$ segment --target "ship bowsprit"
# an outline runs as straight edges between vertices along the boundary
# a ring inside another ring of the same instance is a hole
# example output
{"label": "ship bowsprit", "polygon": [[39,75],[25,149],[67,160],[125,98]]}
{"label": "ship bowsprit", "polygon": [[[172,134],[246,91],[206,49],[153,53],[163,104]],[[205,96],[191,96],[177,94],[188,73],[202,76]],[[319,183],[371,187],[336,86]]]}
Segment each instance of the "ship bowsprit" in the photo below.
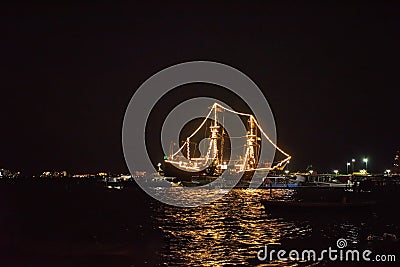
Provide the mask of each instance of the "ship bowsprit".
{"label": "ship bowsprit", "polygon": [[[159,173],[167,177],[175,177],[185,185],[190,186],[195,186],[208,184],[213,181],[222,176],[224,181],[227,183],[240,180],[239,184],[244,185],[248,185],[252,178],[255,172],[267,174],[271,170],[283,169],[292,157],[278,147],[267,135],[253,115],[232,110],[224,107],[218,103],[214,103],[206,117],[193,133],[189,135],[178,150],[164,157],[164,161],[159,168]],[[230,159],[226,157],[226,138],[229,138],[223,126],[218,119],[218,113],[226,111],[247,118],[247,134],[243,137],[243,154],[236,159]],[[273,164],[260,162],[261,141],[263,137],[277,150],[283,154],[285,158]],[[205,127],[207,120],[211,122],[208,128],[208,141],[206,153],[199,157],[193,153],[199,142],[193,142],[198,132]]]}

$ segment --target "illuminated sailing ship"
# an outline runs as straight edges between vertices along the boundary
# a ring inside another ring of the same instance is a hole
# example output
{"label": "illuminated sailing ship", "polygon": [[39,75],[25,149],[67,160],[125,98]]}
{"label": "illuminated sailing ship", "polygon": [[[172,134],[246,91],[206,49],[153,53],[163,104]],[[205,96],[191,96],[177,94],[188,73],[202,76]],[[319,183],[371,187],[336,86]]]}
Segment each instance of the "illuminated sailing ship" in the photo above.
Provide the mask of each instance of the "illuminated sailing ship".
{"label": "illuminated sailing ship", "polygon": [[[286,153],[275,144],[262,129],[253,115],[234,111],[226,108],[215,102],[207,116],[196,130],[191,135],[187,137],[183,144],[176,152],[164,157],[164,163],[160,169],[160,173],[166,177],[175,177],[179,180],[184,181],[189,181],[198,184],[205,184],[215,179],[220,176],[225,172],[228,174],[242,174],[241,180],[250,180],[255,172],[259,170],[267,172],[273,170],[282,170],[290,160],[291,156]],[[246,141],[244,145],[244,155],[235,160],[229,160],[225,152],[226,148],[224,146],[227,136],[223,127],[218,122],[218,112],[222,110],[230,112],[240,116],[244,116],[248,118]],[[203,157],[195,157],[191,155],[193,143],[191,140],[195,135],[206,123],[211,118],[211,124],[209,128],[209,143],[207,151]],[[259,163],[261,147],[261,137],[265,138],[279,151],[287,157],[276,163],[275,166]]]}

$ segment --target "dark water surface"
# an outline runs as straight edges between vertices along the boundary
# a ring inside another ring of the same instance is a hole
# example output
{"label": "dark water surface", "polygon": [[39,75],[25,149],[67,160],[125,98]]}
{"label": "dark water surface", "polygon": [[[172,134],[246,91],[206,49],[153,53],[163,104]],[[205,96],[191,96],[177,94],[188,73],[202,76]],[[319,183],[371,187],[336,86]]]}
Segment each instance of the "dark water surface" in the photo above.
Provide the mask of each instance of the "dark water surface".
{"label": "dark water surface", "polygon": [[[397,203],[385,208],[380,208],[370,212],[334,213],[315,213],[311,212],[297,213],[282,212],[278,214],[270,213],[259,201],[269,198],[269,190],[234,189],[222,198],[210,204],[194,208],[179,208],[161,204],[149,197],[134,185],[122,190],[106,189],[103,184],[89,182],[59,181],[34,181],[9,182],[0,181],[0,266],[229,266],[233,265],[244,266],[343,266],[344,262],[331,262],[327,260],[316,262],[304,262],[282,261],[262,262],[257,259],[257,253],[266,244],[275,243],[274,247],[287,250],[312,248],[318,251],[330,247],[336,247],[337,238],[346,238],[348,248],[369,249],[375,253],[388,254],[399,254],[399,242],[380,238],[385,234],[393,234],[400,237]],[[275,190],[273,195],[291,197],[292,192]],[[385,266],[388,264],[376,263],[370,266]]]}

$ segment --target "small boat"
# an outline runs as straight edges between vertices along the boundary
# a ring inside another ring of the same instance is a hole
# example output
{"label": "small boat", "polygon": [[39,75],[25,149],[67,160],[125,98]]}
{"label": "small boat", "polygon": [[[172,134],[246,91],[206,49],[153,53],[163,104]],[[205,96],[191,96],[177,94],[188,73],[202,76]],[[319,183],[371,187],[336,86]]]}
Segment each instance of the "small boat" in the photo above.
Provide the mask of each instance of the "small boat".
{"label": "small boat", "polygon": [[263,183],[261,188],[281,188],[296,187],[298,186],[298,182],[287,177],[283,176],[267,176],[263,178]]}

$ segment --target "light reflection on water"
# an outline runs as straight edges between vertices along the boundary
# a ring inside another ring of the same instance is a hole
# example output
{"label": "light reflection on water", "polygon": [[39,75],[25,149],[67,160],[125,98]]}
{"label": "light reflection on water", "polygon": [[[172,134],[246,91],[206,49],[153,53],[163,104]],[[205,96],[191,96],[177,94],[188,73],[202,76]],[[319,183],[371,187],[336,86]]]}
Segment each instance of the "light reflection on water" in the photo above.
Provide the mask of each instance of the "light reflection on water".
{"label": "light reflection on water", "polygon": [[[312,230],[309,224],[292,221],[277,217],[272,217],[266,213],[260,199],[269,198],[269,190],[234,189],[221,199],[210,204],[194,208],[178,208],[170,206],[160,206],[158,210],[156,219],[165,236],[166,245],[161,253],[162,261],[168,266],[220,266],[228,264],[249,265],[261,264],[256,257],[258,251],[267,243],[279,243],[284,239],[296,239],[308,236]],[[274,190],[274,197],[290,193],[283,190]],[[284,266],[289,266],[286,261]]]}
{"label": "light reflection on water", "polygon": [[[325,213],[321,214],[313,213],[302,214],[296,213],[270,214],[259,201],[270,198],[270,190],[234,189],[221,199],[209,204],[193,208],[180,208],[164,205],[154,207],[156,224],[162,230],[164,239],[164,246],[160,252],[162,266],[225,266],[230,265],[253,266],[300,266],[324,265],[328,262],[296,262],[286,261],[260,262],[257,258],[257,252],[267,244],[276,243],[279,249],[292,250],[313,249],[320,252],[330,246],[335,247],[337,239],[346,238],[349,248],[370,249],[371,243],[366,241],[368,235],[387,231],[398,232],[399,228],[395,223],[389,224],[391,216],[379,216],[375,213],[335,214]],[[291,199],[295,197],[294,191],[274,189],[273,194],[274,198]]]}

